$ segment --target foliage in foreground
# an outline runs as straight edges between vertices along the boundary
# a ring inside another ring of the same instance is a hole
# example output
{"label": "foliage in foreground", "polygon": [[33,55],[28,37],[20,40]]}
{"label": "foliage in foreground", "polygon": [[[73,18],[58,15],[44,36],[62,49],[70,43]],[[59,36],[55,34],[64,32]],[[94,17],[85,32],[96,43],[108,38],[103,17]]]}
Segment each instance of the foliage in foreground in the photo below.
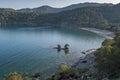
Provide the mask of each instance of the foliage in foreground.
{"label": "foliage in foreground", "polygon": [[8,76],[6,76],[5,80],[31,80],[33,79],[26,77],[24,78],[21,76],[22,75],[15,72],[12,73],[9,73]]}
{"label": "foliage in foreground", "polygon": [[100,74],[105,76],[105,75],[110,78],[116,77],[114,78],[119,77],[120,77],[120,32],[119,32],[117,33],[116,34],[116,35],[114,39],[108,39],[104,40],[104,42],[102,44],[101,48],[97,49],[95,53],[95,55],[96,59],[95,57],[96,66],[98,69]]}
{"label": "foliage in foreground", "polygon": [[[86,68],[76,68],[78,67],[73,68],[69,68],[67,65],[63,64],[62,64],[59,69],[56,73],[56,74],[52,76],[53,77],[46,79],[49,80],[77,80],[78,78],[78,80],[82,78],[83,76],[83,74],[84,74],[89,70]],[[84,79],[82,79],[82,80],[83,80]]]}

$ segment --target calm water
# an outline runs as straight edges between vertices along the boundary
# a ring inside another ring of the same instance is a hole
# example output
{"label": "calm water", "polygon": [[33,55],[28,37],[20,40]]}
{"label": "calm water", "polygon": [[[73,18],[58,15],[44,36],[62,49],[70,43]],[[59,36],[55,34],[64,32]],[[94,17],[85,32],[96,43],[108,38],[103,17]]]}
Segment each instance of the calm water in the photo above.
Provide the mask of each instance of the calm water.
{"label": "calm water", "polygon": [[[58,52],[54,49],[51,48],[57,45],[57,44],[61,44],[63,46],[67,43],[71,45],[70,50],[68,54],[70,54],[77,51],[84,51],[88,49],[96,48],[100,46],[102,41],[104,40],[104,37],[101,36],[94,33],[82,30],[77,30],[65,29],[49,27],[41,26],[43,27],[38,27],[34,28],[30,27],[31,28],[23,28],[5,29],[0,29],[0,77],[10,72],[14,72],[15,71],[25,74],[29,74],[38,73],[36,72],[44,73],[44,75],[51,73],[59,67],[57,66],[61,63],[66,61],[66,57],[64,57],[68,55],[63,52],[65,51]],[[74,55],[73,56],[74,58]]]}

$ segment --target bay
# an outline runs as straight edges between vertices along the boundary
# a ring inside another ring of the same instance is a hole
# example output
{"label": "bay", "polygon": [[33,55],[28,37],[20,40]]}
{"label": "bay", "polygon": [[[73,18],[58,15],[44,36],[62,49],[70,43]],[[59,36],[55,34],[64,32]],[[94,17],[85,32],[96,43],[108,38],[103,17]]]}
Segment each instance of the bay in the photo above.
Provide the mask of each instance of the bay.
{"label": "bay", "polygon": [[[64,56],[67,56],[67,54],[72,54],[74,56],[71,57],[76,57],[75,53],[76,52],[82,51],[86,51],[86,50],[100,47],[102,42],[105,38],[105,37],[99,35],[88,31],[82,30],[58,28],[50,26],[42,26],[38,27],[25,27],[7,28],[0,28],[0,77],[2,77],[6,74],[10,72],[19,72],[23,74],[27,74],[32,75],[32,74],[40,72],[41,74],[48,75],[52,73],[57,70],[58,66],[62,63],[66,62],[67,60],[68,59]],[[70,46],[70,48],[69,53],[66,53],[63,51],[58,52],[58,51],[52,48],[58,45],[56,44],[60,44],[63,48],[65,44],[69,44]]]}

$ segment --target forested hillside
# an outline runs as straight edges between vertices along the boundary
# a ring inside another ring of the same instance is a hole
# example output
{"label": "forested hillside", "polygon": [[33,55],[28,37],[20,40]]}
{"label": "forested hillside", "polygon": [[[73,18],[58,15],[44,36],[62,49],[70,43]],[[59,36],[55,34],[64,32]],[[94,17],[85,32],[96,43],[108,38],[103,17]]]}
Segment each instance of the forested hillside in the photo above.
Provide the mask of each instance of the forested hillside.
{"label": "forested hillside", "polygon": [[33,26],[48,25],[63,26],[74,27],[72,26],[81,27],[93,27],[103,29],[115,30],[119,30],[120,28],[119,29],[120,23],[120,4],[116,4],[118,5],[110,6],[93,7],[91,7],[77,8],[77,9],[65,11],[58,13],[49,13],[33,12],[20,12],[13,9],[0,9],[0,25],[28,25]]}
{"label": "forested hillside", "polygon": [[27,12],[25,11],[30,12],[35,12],[48,13],[56,13],[64,11],[71,10],[78,8],[88,7],[93,6],[95,7],[96,5],[96,7],[101,6],[113,6],[113,4],[111,3],[91,3],[88,2],[84,3],[74,4],[66,7],[60,8],[55,8],[47,5],[39,7],[33,8],[25,8],[17,10],[18,11],[23,12]]}
{"label": "forested hillside", "polygon": [[120,32],[118,32],[117,34],[116,32],[116,37],[113,39],[106,39],[102,44],[101,48],[97,49],[95,53],[96,59],[95,57],[96,66],[99,72],[98,72],[100,75],[110,77],[108,78],[120,77]]}

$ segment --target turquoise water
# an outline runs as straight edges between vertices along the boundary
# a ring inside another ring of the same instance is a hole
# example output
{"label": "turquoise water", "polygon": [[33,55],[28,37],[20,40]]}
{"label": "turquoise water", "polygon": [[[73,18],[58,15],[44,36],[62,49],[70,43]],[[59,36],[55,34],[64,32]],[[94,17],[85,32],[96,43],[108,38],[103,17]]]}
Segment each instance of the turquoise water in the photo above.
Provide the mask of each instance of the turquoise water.
{"label": "turquoise water", "polygon": [[9,29],[0,29],[0,77],[1,77],[10,72],[14,72],[15,71],[19,72],[23,74],[31,74],[39,72],[45,75],[47,75],[50,73],[54,72],[62,62],[65,62],[66,58],[65,60],[67,54],[64,53],[64,51],[57,52],[57,50],[51,48],[59,44],[63,46],[67,43],[70,44],[70,50],[68,54],[70,54],[77,51],[84,51],[88,49],[97,48],[101,45],[101,43],[105,38],[101,36],[91,32],[82,30],[77,30],[58,28],[56,28],[43,26],[40,27],[34,27],[36,28],[30,27],[15,28]]}

